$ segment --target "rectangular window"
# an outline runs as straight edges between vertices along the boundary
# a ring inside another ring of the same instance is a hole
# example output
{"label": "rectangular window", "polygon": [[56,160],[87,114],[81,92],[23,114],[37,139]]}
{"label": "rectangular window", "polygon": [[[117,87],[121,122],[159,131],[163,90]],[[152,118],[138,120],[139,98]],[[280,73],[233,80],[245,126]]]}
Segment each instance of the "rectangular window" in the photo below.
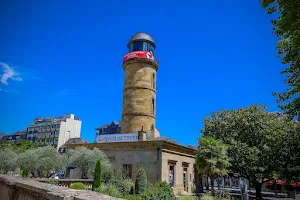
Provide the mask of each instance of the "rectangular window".
{"label": "rectangular window", "polygon": [[125,173],[127,177],[127,178],[131,179],[132,177],[132,165],[130,164],[123,164],[123,173]]}
{"label": "rectangular window", "polygon": [[184,191],[187,191],[187,168],[184,168],[183,171],[183,181]]}
{"label": "rectangular window", "polygon": [[153,73],[152,76],[152,86],[154,90],[155,88],[155,73]]}
{"label": "rectangular window", "polygon": [[174,187],[174,166],[169,166],[169,186]]}
{"label": "rectangular window", "polygon": [[154,116],[155,112],[155,101],[153,97],[152,99],[152,103],[151,101],[152,105],[152,113]]}
{"label": "rectangular window", "polygon": [[117,129],[115,128],[110,128],[110,134],[116,134],[117,133]]}

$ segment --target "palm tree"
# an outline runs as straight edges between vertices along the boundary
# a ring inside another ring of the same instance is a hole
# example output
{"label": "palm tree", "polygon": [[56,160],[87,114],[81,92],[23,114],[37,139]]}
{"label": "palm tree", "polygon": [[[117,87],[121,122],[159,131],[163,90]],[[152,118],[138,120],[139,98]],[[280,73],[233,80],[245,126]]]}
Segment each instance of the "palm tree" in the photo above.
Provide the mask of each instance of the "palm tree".
{"label": "palm tree", "polygon": [[211,184],[211,191],[213,195],[214,193],[214,179],[223,176],[227,175],[228,171],[227,169],[231,164],[229,163],[229,159],[227,153],[227,146],[219,141],[211,137],[204,137],[206,136],[199,138],[198,144],[198,148],[196,154],[196,164],[200,171],[207,175],[209,178],[210,176]]}

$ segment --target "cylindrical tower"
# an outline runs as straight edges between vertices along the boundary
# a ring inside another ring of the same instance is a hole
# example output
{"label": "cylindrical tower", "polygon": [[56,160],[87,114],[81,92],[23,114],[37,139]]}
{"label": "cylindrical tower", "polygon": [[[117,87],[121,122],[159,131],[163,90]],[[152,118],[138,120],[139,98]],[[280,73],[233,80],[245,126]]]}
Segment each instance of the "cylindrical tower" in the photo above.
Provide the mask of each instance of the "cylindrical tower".
{"label": "cylindrical tower", "polygon": [[136,33],[130,40],[127,45],[129,52],[124,56],[123,63],[123,68],[125,72],[125,77],[123,95],[122,120],[121,129],[121,133],[136,133],[142,130],[148,133],[149,139],[153,138],[155,130],[156,102],[156,73],[158,69],[158,62],[155,55],[154,56],[155,44],[153,38],[149,35],[145,33]]}

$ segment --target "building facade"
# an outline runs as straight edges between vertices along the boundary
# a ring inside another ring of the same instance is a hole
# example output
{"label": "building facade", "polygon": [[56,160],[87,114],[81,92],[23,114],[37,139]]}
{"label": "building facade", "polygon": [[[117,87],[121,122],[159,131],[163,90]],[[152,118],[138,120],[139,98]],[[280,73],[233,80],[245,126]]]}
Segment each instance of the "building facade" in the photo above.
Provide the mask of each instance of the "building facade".
{"label": "building facade", "polygon": [[48,145],[56,147],[57,149],[65,143],[68,139],[73,138],[79,138],[81,131],[81,120],[75,118],[74,114],[68,114],[65,116],[61,116],[56,118],[52,117],[36,118],[33,122],[33,124],[27,127],[26,136],[26,140],[35,142],[39,146],[48,146]]}
{"label": "building facade", "polygon": [[155,54],[154,56],[155,44],[153,38],[149,35],[145,33],[136,33],[130,40],[127,45],[129,52],[124,56],[123,63],[123,67],[125,74],[122,110],[122,122],[121,133],[136,133],[142,130],[146,131],[150,137],[154,138],[156,111],[156,73],[158,69],[158,64]]}
{"label": "building facade", "polygon": [[3,135],[1,136],[0,134],[0,141],[14,142],[23,141],[26,139],[26,130],[21,130],[9,135]]}
{"label": "building facade", "polygon": [[[155,140],[145,141],[141,140],[137,142],[104,143],[76,144],[69,143],[65,145],[67,150],[82,146],[86,147],[90,149],[97,148],[103,151],[108,157],[112,165],[113,171],[115,173],[120,173],[126,170],[130,178],[135,181],[138,169],[141,167],[145,169],[148,181],[153,184],[159,181],[165,181],[174,189],[174,193],[195,192],[197,184],[196,183],[200,178],[199,174],[195,170],[195,149],[190,148],[164,140]],[[70,173],[74,175],[69,178],[81,178],[81,173]],[[91,174],[89,178],[93,178]]]}

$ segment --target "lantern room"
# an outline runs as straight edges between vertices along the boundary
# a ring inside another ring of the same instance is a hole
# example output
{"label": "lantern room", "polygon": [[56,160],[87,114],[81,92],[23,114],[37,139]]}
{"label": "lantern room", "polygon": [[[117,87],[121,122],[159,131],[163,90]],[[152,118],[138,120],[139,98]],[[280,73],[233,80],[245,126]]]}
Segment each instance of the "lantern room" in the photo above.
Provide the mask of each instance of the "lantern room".
{"label": "lantern room", "polygon": [[145,33],[138,33],[134,35],[133,35],[129,42],[128,43],[127,47],[128,47],[129,52],[140,51],[145,51],[154,53],[155,45],[153,38],[149,35]]}

